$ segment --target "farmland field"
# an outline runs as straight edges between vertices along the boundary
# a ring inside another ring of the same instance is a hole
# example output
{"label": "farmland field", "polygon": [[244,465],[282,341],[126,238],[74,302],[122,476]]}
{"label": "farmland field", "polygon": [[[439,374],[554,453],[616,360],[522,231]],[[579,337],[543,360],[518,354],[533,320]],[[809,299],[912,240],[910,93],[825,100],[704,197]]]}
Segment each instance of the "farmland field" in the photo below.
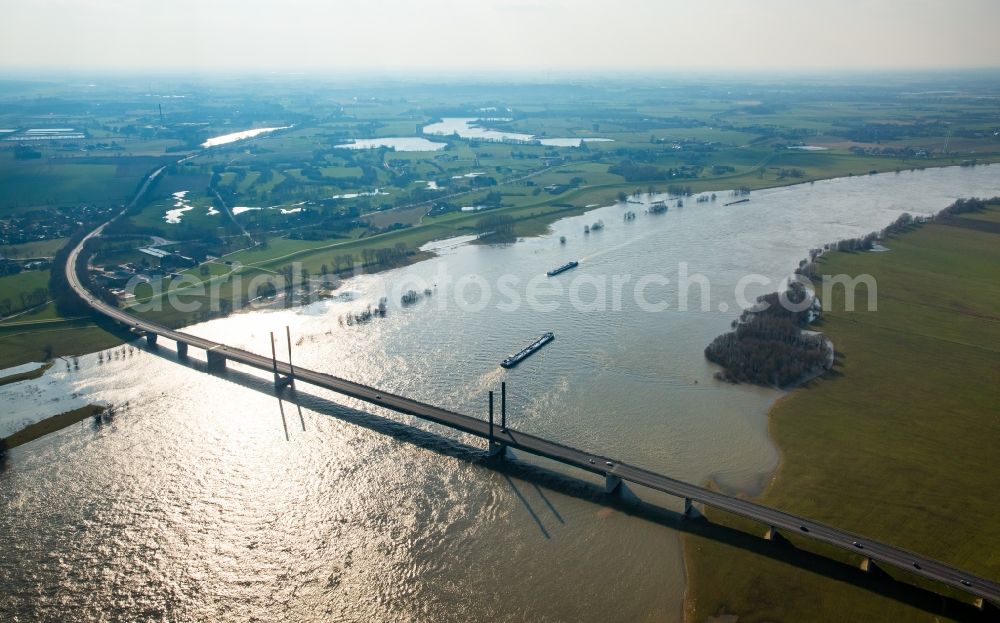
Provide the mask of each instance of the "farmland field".
{"label": "farmland field", "polygon": [[119,176],[117,164],[76,164],[58,161],[16,161],[0,153],[0,214],[42,206],[52,206],[99,203],[104,204],[124,201],[136,185],[140,177]]}

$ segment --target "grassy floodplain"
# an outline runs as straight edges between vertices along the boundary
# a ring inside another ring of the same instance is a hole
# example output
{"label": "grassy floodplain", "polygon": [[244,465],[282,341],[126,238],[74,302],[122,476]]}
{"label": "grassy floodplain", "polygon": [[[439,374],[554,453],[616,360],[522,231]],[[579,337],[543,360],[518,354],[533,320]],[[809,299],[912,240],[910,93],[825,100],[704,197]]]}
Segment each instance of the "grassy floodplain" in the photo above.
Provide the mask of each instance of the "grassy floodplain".
{"label": "grassy floodplain", "polygon": [[0,277],[0,310],[8,315],[0,323],[0,369],[14,366],[32,361],[43,361],[48,355],[81,354],[113,346],[121,340],[100,328],[89,318],[67,318],[59,314],[49,296],[34,296],[42,290],[48,293],[50,270],[38,270]]}
{"label": "grassy floodplain", "polygon": [[8,154],[0,154],[0,193],[3,197],[2,204],[6,209],[22,211],[40,206],[61,205],[77,203],[109,203],[124,199],[134,186],[135,180],[119,174],[117,165],[111,164],[78,164],[70,159],[60,159],[16,161]]}
{"label": "grassy floodplain", "polygon": [[[819,274],[872,274],[878,281],[878,311],[844,312],[843,289],[835,290],[833,312],[828,312],[821,328],[830,336],[840,355],[833,372],[789,394],[771,409],[770,431],[782,454],[782,464],[760,502],[933,557],[989,578],[1000,578],[1000,551],[990,545],[1000,541],[1000,480],[995,450],[1000,442],[1000,282],[997,271],[1000,266],[1000,205],[983,212],[963,216],[952,224],[932,223],[888,240],[889,253],[833,253],[823,258]],[[721,614],[737,615],[740,621],[915,621],[952,620],[948,613],[931,613],[888,594],[876,593],[824,573],[691,534],[684,536],[689,580],[686,619],[700,622]],[[858,566],[862,557],[800,540],[792,534],[792,544]],[[708,518],[758,535],[766,529],[712,510]]]}
{"label": "grassy floodplain", "polygon": [[14,366],[33,361],[42,361],[50,351],[55,356],[64,355],[85,354],[109,348],[122,343],[122,335],[113,333],[87,319],[71,319],[56,317],[49,321],[30,323],[0,323],[0,369]]}
{"label": "grassy floodplain", "polygon": [[12,258],[51,258],[67,242],[67,238],[56,238],[54,239],[37,241],[8,246],[0,249],[4,256]]}

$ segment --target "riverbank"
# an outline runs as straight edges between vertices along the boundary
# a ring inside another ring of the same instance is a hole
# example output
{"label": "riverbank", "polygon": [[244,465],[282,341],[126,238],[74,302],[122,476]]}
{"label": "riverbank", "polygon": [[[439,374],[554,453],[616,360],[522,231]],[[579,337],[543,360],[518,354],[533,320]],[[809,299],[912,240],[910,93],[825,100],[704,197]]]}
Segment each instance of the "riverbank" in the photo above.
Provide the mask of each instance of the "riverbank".
{"label": "riverbank", "polygon": [[27,426],[5,438],[0,438],[0,444],[5,450],[9,450],[32,441],[81,421],[89,417],[101,414],[105,411],[106,407],[91,404],[56,415]]}
{"label": "riverbank", "polygon": [[[996,372],[1000,367],[1000,288],[997,271],[1000,263],[1000,207],[928,224],[887,241],[888,253],[831,253],[821,259],[819,274],[872,274],[879,285],[878,311],[844,312],[843,289],[835,289],[833,309],[825,314],[822,330],[839,345],[835,370],[778,401],[770,411],[770,433],[782,454],[781,464],[760,502],[925,554],[990,578],[1000,577],[1000,500],[986,492],[1000,490],[1000,475],[995,468],[993,450],[1000,440],[996,409],[1000,401]],[[892,590],[876,593],[842,578],[690,534],[683,535],[688,579],[685,619],[702,622],[720,614],[736,615],[739,621],[813,620],[818,621],[868,620],[923,621],[932,617],[926,606],[916,606]],[[793,546],[857,566],[863,557],[799,541],[792,536]],[[761,535],[766,528],[710,510],[708,519]],[[933,612],[939,619],[952,620],[948,612]]]}
{"label": "riverbank", "polygon": [[[50,361],[45,363],[29,363],[16,366],[8,369],[4,376],[0,377],[0,386],[41,377],[54,363]],[[33,365],[37,366],[23,371],[22,368],[26,368]]]}

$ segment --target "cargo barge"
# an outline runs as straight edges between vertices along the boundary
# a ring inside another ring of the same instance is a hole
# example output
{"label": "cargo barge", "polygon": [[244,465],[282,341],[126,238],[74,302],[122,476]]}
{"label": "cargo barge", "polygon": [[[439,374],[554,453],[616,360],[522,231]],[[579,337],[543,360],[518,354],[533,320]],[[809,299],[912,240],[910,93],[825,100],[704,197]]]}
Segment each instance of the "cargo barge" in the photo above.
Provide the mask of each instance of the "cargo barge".
{"label": "cargo barge", "polygon": [[576,267],[580,264],[576,261],[571,261],[563,265],[547,272],[547,275],[550,277],[555,276],[561,273]]}
{"label": "cargo barge", "polygon": [[553,332],[546,332],[534,342],[520,351],[516,354],[503,360],[499,365],[504,368],[511,368],[517,365],[522,361],[539,350],[545,345],[555,339]]}

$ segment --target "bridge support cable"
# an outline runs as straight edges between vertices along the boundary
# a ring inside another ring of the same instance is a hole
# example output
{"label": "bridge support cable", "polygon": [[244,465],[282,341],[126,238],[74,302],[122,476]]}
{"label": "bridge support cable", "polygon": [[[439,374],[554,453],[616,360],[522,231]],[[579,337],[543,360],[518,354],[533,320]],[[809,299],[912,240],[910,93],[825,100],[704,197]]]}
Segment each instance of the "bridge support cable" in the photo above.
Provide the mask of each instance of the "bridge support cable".
{"label": "bridge support cable", "polygon": [[292,345],[290,335],[290,327],[286,324],[286,334],[288,353],[289,377],[288,384],[294,386],[294,375],[295,377],[294,368],[292,362]]}

